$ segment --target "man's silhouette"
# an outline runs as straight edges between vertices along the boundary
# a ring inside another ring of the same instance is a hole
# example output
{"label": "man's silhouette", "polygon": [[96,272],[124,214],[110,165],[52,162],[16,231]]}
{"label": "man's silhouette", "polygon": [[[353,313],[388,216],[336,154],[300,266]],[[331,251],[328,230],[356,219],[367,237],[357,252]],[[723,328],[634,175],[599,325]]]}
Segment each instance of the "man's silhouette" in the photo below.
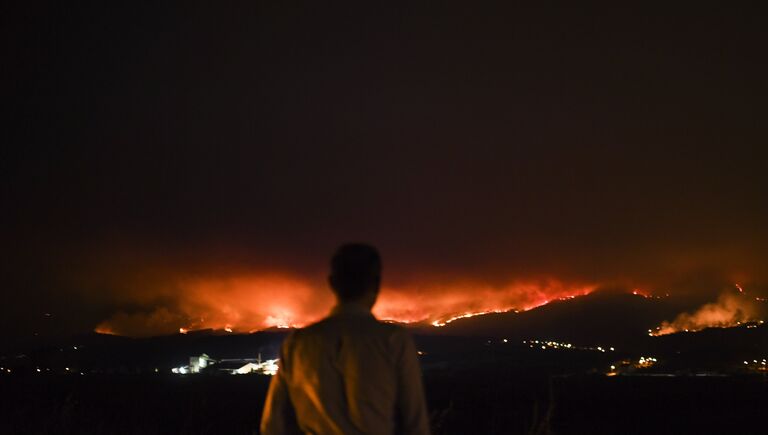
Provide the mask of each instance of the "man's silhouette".
{"label": "man's silhouette", "polygon": [[332,259],[329,283],[337,298],[337,305],[324,320],[294,332],[285,339],[281,351],[279,372],[272,378],[262,418],[261,429],[263,435],[302,433],[316,434],[429,434],[428,422],[417,352],[409,334],[402,327],[377,321],[370,312],[378,296],[381,273],[381,259],[375,248],[364,244],[346,244],[339,248]]}

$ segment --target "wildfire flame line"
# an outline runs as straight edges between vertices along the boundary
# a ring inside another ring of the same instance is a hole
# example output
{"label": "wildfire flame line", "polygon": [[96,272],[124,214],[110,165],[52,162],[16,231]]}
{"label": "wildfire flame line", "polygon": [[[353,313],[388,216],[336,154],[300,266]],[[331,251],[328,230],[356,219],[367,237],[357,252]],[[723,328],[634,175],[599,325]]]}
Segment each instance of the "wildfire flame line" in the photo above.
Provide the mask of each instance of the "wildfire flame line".
{"label": "wildfire flame line", "polygon": [[495,310],[475,312],[466,313],[455,316],[442,320],[436,320],[430,323],[433,326],[438,327],[442,327],[456,320],[494,313],[504,313],[512,311],[517,312],[519,310],[510,309],[508,310]]}

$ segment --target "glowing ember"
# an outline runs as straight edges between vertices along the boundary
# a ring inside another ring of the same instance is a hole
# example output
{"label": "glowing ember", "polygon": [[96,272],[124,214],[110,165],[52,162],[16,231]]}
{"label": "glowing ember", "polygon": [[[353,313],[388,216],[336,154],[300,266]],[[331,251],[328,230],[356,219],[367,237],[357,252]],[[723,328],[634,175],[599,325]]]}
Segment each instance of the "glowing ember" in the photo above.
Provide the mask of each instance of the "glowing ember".
{"label": "glowing ember", "polygon": [[117,335],[117,334],[113,329],[108,326],[104,324],[101,324],[93,331],[99,334],[113,335]]}

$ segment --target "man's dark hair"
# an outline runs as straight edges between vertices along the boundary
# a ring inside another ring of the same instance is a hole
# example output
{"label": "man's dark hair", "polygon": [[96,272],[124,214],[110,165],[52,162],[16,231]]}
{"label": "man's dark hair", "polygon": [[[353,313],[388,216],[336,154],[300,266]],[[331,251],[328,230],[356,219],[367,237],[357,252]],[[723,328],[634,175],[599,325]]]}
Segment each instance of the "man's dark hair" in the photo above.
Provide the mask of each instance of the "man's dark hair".
{"label": "man's dark hair", "polygon": [[331,274],[336,294],[341,301],[352,301],[358,299],[373,287],[377,289],[380,280],[381,268],[381,259],[377,249],[370,245],[361,243],[350,243],[339,246],[331,260]]}

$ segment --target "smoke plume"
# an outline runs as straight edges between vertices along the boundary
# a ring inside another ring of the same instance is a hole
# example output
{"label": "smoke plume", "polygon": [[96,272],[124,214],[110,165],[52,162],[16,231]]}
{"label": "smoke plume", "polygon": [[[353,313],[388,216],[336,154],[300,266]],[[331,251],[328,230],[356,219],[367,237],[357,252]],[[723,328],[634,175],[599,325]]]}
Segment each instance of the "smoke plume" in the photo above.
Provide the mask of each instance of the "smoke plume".
{"label": "smoke plume", "polygon": [[654,331],[652,335],[663,335],[681,332],[698,331],[706,328],[719,327],[729,327],[736,326],[742,323],[758,321],[764,317],[765,307],[759,301],[742,293],[724,292],[718,297],[717,301],[703,305],[693,313],[681,313],[671,322],[665,321]]}

